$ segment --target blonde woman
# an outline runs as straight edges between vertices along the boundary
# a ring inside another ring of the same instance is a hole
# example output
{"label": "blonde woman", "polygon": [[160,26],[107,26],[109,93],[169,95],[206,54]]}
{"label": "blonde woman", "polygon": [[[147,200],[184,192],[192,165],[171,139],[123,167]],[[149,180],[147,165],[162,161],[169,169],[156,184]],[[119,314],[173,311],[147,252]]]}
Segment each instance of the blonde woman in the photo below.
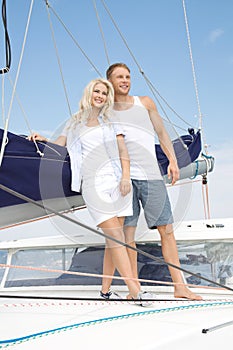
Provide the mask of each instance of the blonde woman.
{"label": "blonde woman", "polygon": [[[113,88],[110,82],[104,79],[95,79],[90,82],[84,90],[83,96],[79,104],[79,110],[68,122],[62,133],[54,143],[67,147],[71,161],[71,170],[72,174],[71,187],[73,191],[80,191],[82,185],[82,195],[89,211],[97,226],[106,234],[120,241],[125,242],[125,236],[122,228],[124,217],[132,214],[132,202],[130,172],[130,163],[127,149],[125,145],[123,132],[118,125],[111,117],[111,112],[114,101],[114,93]],[[140,291],[140,285],[137,280],[133,279],[133,274],[126,247],[113,241],[110,239],[106,239],[106,248],[109,251],[112,263],[124,279],[129,290],[129,294],[135,299],[142,300],[139,304],[143,306],[148,304],[141,299],[146,299],[151,297],[150,293],[144,293]],[[100,292],[101,297],[108,299],[117,295],[109,290]],[[34,132],[29,138],[35,140],[46,141],[44,137]],[[108,269],[106,268],[104,273],[108,274]]]}

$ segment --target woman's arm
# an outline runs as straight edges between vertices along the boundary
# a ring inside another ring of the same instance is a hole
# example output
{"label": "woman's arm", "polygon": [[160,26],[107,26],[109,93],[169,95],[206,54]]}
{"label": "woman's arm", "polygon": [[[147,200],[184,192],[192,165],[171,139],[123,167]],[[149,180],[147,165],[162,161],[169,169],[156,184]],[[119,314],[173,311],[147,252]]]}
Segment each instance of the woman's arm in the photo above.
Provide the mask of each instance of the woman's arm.
{"label": "woman's arm", "polygon": [[32,133],[28,138],[30,141],[41,141],[48,142],[48,141],[61,146],[66,146],[67,137],[62,135],[58,137],[55,141],[50,141],[46,138],[35,132],[36,133]]}
{"label": "woman's arm", "polygon": [[122,169],[122,177],[120,183],[120,191],[123,196],[127,195],[130,191],[131,190],[130,171],[130,161],[128,152],[124,139],[123,135],[117,135],[117,140],[120,158],[121,165]]}

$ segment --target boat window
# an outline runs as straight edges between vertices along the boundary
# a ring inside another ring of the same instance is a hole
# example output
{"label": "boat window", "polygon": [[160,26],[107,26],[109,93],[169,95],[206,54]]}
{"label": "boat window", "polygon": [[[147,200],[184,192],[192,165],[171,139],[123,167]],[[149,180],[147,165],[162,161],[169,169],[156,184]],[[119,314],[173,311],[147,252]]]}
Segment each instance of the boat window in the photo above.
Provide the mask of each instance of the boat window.
{"label": "boat window", "polygon": [[[233,288],[233,250],[232,241],[208,241],[188,242],[178,242],[177,244],[181,267],[188,272],[182,272],[185,278],[187,283],[203,286],[216,286],[215,284],[202,279],[201,276],[211,281],[220,283]],[[168,268],[163,262],[163,258],[160,244],[146,244],[141,249],[154,256],[155,260],[144,256],[143,254],[138,254],[138,262],[139,278],[146,279],[169,282],[172,282]],[[151,285],[145,282],[144,285]],[[155,283],[154,285],[159,285],[159,283]]]}
{"label": "boat window", "polygon": [[[209,241],[198,244],[194,243],[186,245],[179,245],[178,249],[182,267],[200,276],[202,276],[211,280],[222,284],[231,287],[233,286],[233,249],[232,242],[228,241],[223,241],[219,242],[215,241]],[[192,276],[191,274],[185,273],[185,276],[188,283],[200,285],[204,285],[213,286],[209,281],[204,281],[200,278]]]}
{"label": "boat window", "polygon": [[[12,265],[19,265],[25,267],[20,269],[11,269],[7,277],[6,287],[18,286],[69,285],[101,285],[104,250],[104,246],[97,247],[75,248],[51,249],[40,249],[20,250],[13,255],[12,261]],[[233,287],[233,247],[231,241],[201,241],[177,242],[181,266],[185,271],[183,273],[187,283],[203,286],[216,286],[214,282]],[[163,258],[160,243],[137,244],[137,246],[140,250],[150,254],[154,258],[151,258],[141,253],[138,254],[138,263],[139,279],[154,280],[156,283],[142,282],[142,285],[164,285],[158,282],[172,282],[167,265],[163,262]],[[115,279],[112,285],[123,285],[123,281]],[[74,272],[82,273],[82,275],[72,274]],[[46,269],[50,270],[59,270],[54,272],[50,271],[46,271]],[[208,279],[203,281],[202,277]],[[45,269],[44,271],[40,271],[40,269]],[[65,271],[69,271],[68,275]]]}
{"label": "boat window", "polygon": [[[47,285],[52,285],[56,284],[56,280],[62,273],[62,271],[69,269],[74,251],[74,249],[66,248],[62,248],[60,249],[40,249],[20,250],[15,253],[12,257],[11,265],[18,266],[17,268],[11,268],[8,274],[7,278],[6,287],[24,286]],[[56,271],[50,271],[52,270],[58,270]]]}
{"label": "boat window", "polygon": [[[67,249],[39,249],[21,250],[15,253],[12,258],[12,265],[19,265],[25,267],[21,269],[15,268],[11,269],[7,277],[5,287],[34,286],[57,285],[101,285],[102,279],[102,269],[104,252],[105,246],[101,246],[99,247],[87,247]],[[39,269],[60,270],[57,272],[53,272],[39,271]],[[120,280],[114,280],[112,284],[125,284]],[[85,275],[72,274],[72,272],[80,272]],[[90,274],[97,275],[100,277],[90,276]],[[69,270],[69,274],[64,272]]]}
{"label": "boat window", "polygon": [[[6,264],[7,262],[7,251],[5,250],[0,250],[0,264]],[[0,283],[1,283],[3,276],[5,272],[5,268],[4,267],[0,267]]]}

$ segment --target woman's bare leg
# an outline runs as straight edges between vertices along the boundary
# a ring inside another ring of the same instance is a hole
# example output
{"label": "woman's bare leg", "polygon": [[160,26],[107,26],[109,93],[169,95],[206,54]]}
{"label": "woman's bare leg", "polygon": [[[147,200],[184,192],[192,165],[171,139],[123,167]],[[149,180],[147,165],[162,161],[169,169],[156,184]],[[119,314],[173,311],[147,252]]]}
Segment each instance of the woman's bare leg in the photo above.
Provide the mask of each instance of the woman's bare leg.
{"label": "woman's bare leg", "polygon": [[[130,261],[126,247],[115,242],[110,239],[106,239],[106,244],[104,260],[103,274],[108,274],[113,275],[116,268],[122,277],[134,278],[132,270]],[[99,226],[103,231],[106,234],[122,242],[125,242],[124,233],[122,227],[122,222],[116,217],[115,217],[100,224]],[[127,279],[124,280],[129,289],[130,295],[136,298],[140,289],[138,281]],[[103,287],[102,291],[105,293],[108,291],[111,283],[111,279],[105,278],[103,280]]]}
{"label": "woman's bare leg", "polygon": [[[113,276],[115,272],[115,267],[113,263],[110,249],[106,245],[104,253],[103,266],[103,275],[106,276]],[[110,288],[112,282],[112,278],[103,277],[102,282],[102,291],[104,294],[108,292]]]}
{"label": "woman's bare leg", "polygon": [[[110,249],[106,246],[105,249],[103,263],[103,275],[106,276],[113,276],[115,272],[115,267],[113,263]],[[112,282],[112,278],[103,277],[102,282],[102,291],[104,294],[108,292],[110,288]],[[124,219],[124,217],[119,217],[120,218],[118,218],[121,229],[123,227]]]}

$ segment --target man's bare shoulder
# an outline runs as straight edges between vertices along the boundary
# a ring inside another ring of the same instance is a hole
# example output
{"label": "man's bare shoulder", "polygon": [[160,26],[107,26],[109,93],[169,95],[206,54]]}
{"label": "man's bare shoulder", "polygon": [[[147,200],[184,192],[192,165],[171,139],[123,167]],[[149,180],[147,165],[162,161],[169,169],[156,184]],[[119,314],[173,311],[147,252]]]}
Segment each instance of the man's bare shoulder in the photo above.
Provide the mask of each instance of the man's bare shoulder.
{"label": "man's bare shoulder", "polygon": [[153,100],[148,96],[139,96],[141,102],[148,110],[155,109],[156,109],[156,106]]}

